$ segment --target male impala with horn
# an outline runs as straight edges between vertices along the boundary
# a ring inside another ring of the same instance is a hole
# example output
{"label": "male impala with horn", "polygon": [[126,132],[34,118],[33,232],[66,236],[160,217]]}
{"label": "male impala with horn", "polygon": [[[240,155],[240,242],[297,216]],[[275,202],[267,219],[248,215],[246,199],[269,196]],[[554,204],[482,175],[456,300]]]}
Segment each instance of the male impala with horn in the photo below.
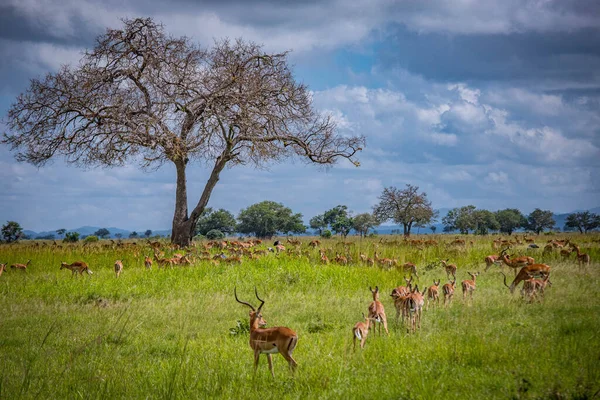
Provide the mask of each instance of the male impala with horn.
{"label": "male impala with horn", "polygon": [[250,346],[254,351],[254,365],[255,373],[257,368],[260,354],[264,352],[267,356],[269,368],[272,375],[274,377],[272,362],[272,354],[279,353],[287,360],[292,371],[296,369],[297,363],[292,357],[292,353],[296,346],[298,341],[298,336],[294,331],[286,327],[263,328],[268,324],[262,315],[261,310],[265,302],[259,298],[255,287],[255,294],[257,298],[261,303],[257,310],[247,302],[240,301],[237,296],[236,289],[234,287],[234,293],[236,301],[247,306],[251,309],[249,313],[250,319]]}
{"label": "male impala with horn", "polygon": [[517,275],[517,269],[524,267],[528,265],[533,265],[535,262],[534,258],[526,256],[523,256],[512,258],[509,255],[505,254],[509,247],[507,247],[501,251],[499,258],[508,266],[515,269],[515,275]]}

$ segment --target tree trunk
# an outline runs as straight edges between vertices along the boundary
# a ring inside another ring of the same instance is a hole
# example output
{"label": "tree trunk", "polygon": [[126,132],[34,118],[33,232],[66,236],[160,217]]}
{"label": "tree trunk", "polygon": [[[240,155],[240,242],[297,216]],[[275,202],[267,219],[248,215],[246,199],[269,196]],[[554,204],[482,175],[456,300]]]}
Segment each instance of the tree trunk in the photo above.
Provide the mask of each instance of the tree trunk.
{"label": "tree trunk", "polygon": [[219,179],[220,172],[222,171],[230,157],[230,152],[228,147],[217,159],[200,199],[188,218],[187,197],[186,170],[186,163],[182,160],[176,160],[175,162],[177,177],[175,210],[172,227],[171,242],[182,247],[187,247],[190,245],[195,232],[195,228],[198,220],[204,211],[210,198],[211,193]]}

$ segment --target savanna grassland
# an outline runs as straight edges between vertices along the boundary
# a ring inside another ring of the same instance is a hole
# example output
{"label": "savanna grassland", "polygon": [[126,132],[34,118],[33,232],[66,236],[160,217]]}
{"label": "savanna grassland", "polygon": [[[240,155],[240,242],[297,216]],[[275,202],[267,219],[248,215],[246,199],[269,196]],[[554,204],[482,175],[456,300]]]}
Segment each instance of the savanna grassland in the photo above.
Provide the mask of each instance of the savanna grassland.
{"label": "savanna grassland", "polygon": [[[501,269],[512,279],[515,273],[507,267],[493,266],[485,273],[484,256],[500,253],[491,247],[492,237],[468,237],[466,246],[447,246],[454,236],[426,236],[438,240],[436,246],[410,245],[398,237],[348,240],[353,244],[342,245],[339,240],[324,240],[316,250],[308,246],[308,238],[298,247],[285,243],[287,250],[279,254],[268,252],[255,260],[244,254],[242,264],[201,260],[202,242],[191,251],[192,265],[145,269],[142,256],[153,254],[145,240],[118,246],[105,241],[86,246],[31,242],[0,246],[0,262],[7,263],[7,270],[0,277],[0,398],[13,399],[81,398],[174,399],[205,398],[347,399],[374,398],[388,399],[593,398],[600,394],[600,235],[568,235],[592,259],[589,266],[578,266],[575,253],[563,260],[558,249],[542,254],[546,241],[560,236],[535,236],[539,249],[528,249],[526,244],[512,244],[509,254],[530,256],[551,266],[551,285],[542,299],[530,302],[503,286]],[[399,265],[409,261],[417,264],[419,289],[433,284],[435,278],[447,282],[446,273],[438,261],[445,258],[458,266],[456,294],[451,306],[431,306],[423,312],[422,329],[408,335],[406,326],[395,322],[396,313],[390,294],[394,287],[405,284],[402,270],[361,263],[360,253],[372,258],[376,250],[380,256],[398,260]],[[293,375],[282,357],[274,354],[275,380],[271,377],[264,354],[254,375],[252,351],[248,344],[248,308],[235,302],[234,286],[241,300],[257,305],[254,287],[266,302],[262,310],[269,326],[289,326],[300,336],[294,356],[300,366]],[[379,286],[390,329],[389,336],[370,333],[364,349],[352,350],[352,328],[373,300],[368,286]],[[459,281],[469,278],[467,272],[481,271],[472,302],[463,300]],[[71,270],[60,270],[60,262],[78,260],[87,262],[94,274],[72,277]],[[115,260],[123,259],[124,271],[117,279],[113,267]],[[347,265],[333,262],[337,252],[352,259]],[[30,261],[26,271],[8,268],[11,264]],[[186,251],[168,249],[165,242],[163,258]],[[318,248],[325,250],[331,262],[323,265]],[[249,250],[267,249],[264,243]],[[210,257],[222,251],[212,247]]]}

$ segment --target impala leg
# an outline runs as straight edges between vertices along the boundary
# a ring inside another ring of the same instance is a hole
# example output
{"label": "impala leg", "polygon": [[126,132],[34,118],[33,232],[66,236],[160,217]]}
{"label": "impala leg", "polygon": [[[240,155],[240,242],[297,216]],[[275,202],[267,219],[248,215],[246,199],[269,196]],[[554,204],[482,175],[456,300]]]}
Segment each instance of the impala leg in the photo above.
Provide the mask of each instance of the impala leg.
{"label": "impala leg", "polygon": [[387,320],[388,319],[384,318],[383,317],[382,322],[386,333],[389,337],[389,333],[387,325]]}
{"label": "impala leg", "polygon": [[281,352],[280,354],[288,361],[289,365],[290,368],[292,372],[295,372],[296,366],[297,368],[297,363],[293,358],[291,354],[286,354],[288,353]]}
{"label": "impala leg", "polygon": [[270,372],[271,372],[273,378],[274,378],[274,374],[272,362],[272,356],[271,354],[267,354],[267,358]]}
{"label": "impala leg", "polygon": [[254,372],[256,373],[258,365],[259,360],[260,352],[255,350],[254,355]]}

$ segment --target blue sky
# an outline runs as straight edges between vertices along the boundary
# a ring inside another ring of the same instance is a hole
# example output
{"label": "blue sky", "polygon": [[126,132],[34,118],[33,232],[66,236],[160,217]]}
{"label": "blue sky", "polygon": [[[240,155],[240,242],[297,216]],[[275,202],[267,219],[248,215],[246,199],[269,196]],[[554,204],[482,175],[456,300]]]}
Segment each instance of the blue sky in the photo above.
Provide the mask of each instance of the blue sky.
{"label": "blue sky", "polygon": [[[208,205],[238,213],[240,209],[265,199],[280,202],[309,218],[342,203],[355,213],[370,211],[384,187],[414,184],[427,193],[435,208],[451,208],[470,204],[486,209],[518,208],[527,214],[537,207],[561,213],[600,206],[600,2],[588,1],[392,1],[388,0],[324,1],[178,1],[1,0],[0,15],[0,114],[4,117],[12,101],[27,88],[30,79],[56,70],[61,64],[76,63],[85,49],[94,46],[94,38],[108,27],[118,28],[122,17],[150,16],[163,23],[170,34],[187,36],[207,47],[216,39],[240,37],[263,44],[267,51],[293,50],[290,57],[297,78],[312,89],[316,109],[335,116],[340,134],[364,134],[368,145],[359,157],[360,169],[344,161],[325,172],[295,159],[271,166],[267,171],[238,166],[224,171]],[[149,174],[133,165],[121,168],[81,170],[58,161],[40,169],[16,162],[6,146],[0,149],[0,221],[17,220],[24,228],[38,231],[87,225],[114,226],[132,230],[169,229],[174,209],[175,173],[169,165]],[[209,173],[204,164],[188,169],[189,205],[196,203]]]}

